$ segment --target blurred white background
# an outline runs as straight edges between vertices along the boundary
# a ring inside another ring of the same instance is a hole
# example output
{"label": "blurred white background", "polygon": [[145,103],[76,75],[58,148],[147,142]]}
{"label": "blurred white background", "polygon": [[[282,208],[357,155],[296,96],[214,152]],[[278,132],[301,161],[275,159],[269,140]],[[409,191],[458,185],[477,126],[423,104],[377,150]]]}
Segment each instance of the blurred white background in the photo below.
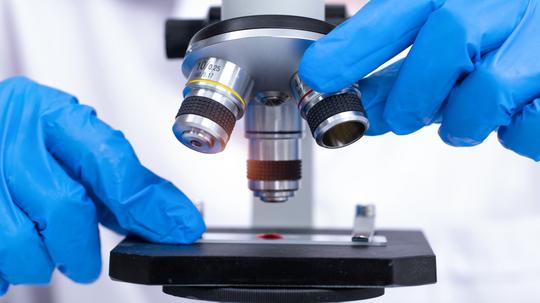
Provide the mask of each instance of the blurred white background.
{"label": "blurred white background", "polygon": [[[379,227],[424,229],[437,255],[439,284],[423,287],[387,290],[387,295],[372,302],[540,302],[540,167],[535,163],[502,148],[494,135],[479,147],[458,149],[447,146],[437,138],[437,127],[433,126],[406,137],[391,135],[366,138],[351,147],[340,150],[327,150],[317,147],[315,151],[315,224],[321,227],[351,227],[353,206],[358,202],[378,204]],[[245,179],[246,141],[243,137],[243,123],[239,123],[225,152],[217,155],[202,155],[182,147],[170,130],[180,102],[184,80],[180,71],[180,61],[166,61],[163,48],[163,22],[168,17],[199,18],[206,14],[208,6],[220,1],[180,0],[102,0],[82,1],[60,0],[0,0],[0,80],[18,73],[78,96],[81,102],[95,107],[101,118],[125,133],[145,165],[182,188],[192,199],[204,201],[207,224],[215,226],[246,226],[250,225],[251,197]],[[160,289],[113,282],[107,277],[108,253],[121,238],[102,229],[104,268],[101,278],[92,285],[77,285],[58,274],[54,276],[53,287],[14,287],[0,302],[177,302],[181,300],[161,294]],[[349,1],[351,13],[360,8],[364,1]]]}

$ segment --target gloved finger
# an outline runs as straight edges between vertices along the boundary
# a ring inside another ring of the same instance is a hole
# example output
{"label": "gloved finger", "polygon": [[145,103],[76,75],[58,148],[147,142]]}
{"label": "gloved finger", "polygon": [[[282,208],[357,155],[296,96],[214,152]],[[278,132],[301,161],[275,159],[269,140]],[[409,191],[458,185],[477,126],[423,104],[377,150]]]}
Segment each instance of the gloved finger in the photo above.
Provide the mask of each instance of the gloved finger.
{"label": "gloved finger", "polygon": [[128,231],[121,227],[119,222],[115,215],[97,198],[93,198],[94,204],[96,207],[98,215],[98,221],[104,226],[109,229],[121,235],[125,235],[128,234]]}
{"label": "gloved finger", "polygon": [[168,243],[190,243],[199,238],[205,228],[203,220],[195,207],[185,195],[169,182],[157,176],[141,165],[131,146],[121,133],[114,130],[96,117],[95,113],[90,107],[78,105],[76,99],[55,90],[57,101],[55,108],[51,108],[44,118],[46,122],[45,132],[48,149],[74,178],[83,184],[91,194],[105,204],[115,215],[120,225],[123,229],[152,241]]}
{"label": "gloved finger", "polygon": [[12,202],[9,194],[6,190],[6,184],[1,184],[0,193],[0,212],[2,215],[0,222],[0,275],[5,287],[7,283],[12,284],[47,284],[50,280],[54,266],[49,256],[46,248],[34,226],[33,222]]}
{"label": "gloved finger", "polygon": [[358,83],[361,94],[361,98],[369,120],[369,127],[365,134],[372,136],[381,135],[390,131],[389,125],[386,122],[383,117],[384,110],[389,93],[396,79],[402,63],[402,60],[401,60],[370,76],[363,79]]}
{"label": "gloved finger", "polygon": [[316,91],[329,93],[338,91],[356,82],[411,45],[415,38],[419,29],[425,22],[429,15],[443,4],[445,0],[371,0],[354,16],[339,26],[327,35],[311,45],[306,51],[300,63],[299,72],[300,78]]}
{"label": "gloved finger", "polygon": [[[83,186],[72,180],[48,152],[42,142],[32,142],[39,139],[26,138],[18,135],[10,145],[10,163],[6,164],[5,170],[11,176],[9,185],[10,191],[17,204],[36,224],[52,260],[59,270],[75,282],[86,283],[94,281],[99,275],[101,268],[101,258],[97,216],[93,203],[88,197]],[[29,167],[26,159],[34,159]],[[29,173],[16,173],[25,170]],[[40,129],[36,124],[35,129]]]}
{"label": "gloved finger", "polygon": [[478,144],[484,141],[489,134],[500,126],[505,126],[511,123],[513,115],[517,113],[529,102],[540,94],[540,60],[536,57],[540,50],[540,46],[536,38],[540,30],[540,9],[535,3],[528,7],[519,25],[500,48],[486,55],[482,63],[477,65],[476,70],[465,78],[452,92],[445,107],[442,124],[439,133],[442,139],[449,144],[457,146],[469,146]]}
{"label": "gloved finger", "polygon": [[449,0],[441,8],[433,13],[420,31],[414,44],[403,65],[394,87],[390,94],[385,112],[385,117],[394,132],[398,134],[409,134],[423,127],[432,123],[436,114],[460,77],[473,71],[476,63],[480,61],[483,54],[500,46],[508,37],[519,23],[528,5],[528,0],[509,1],[505,0],[481,1],[459,0]]}
{"label": "gloved finger", "polygon": [[503,146],[519,154],[530,158],[536,161],[540,161],[540,140],[537,139],[540,137],[540,99],[535,99],[533,102],[525,106],[522,111],[515,115],[509,125],[499,128],[498,133],[499,140]]}
{"label": "gloved finger", "polygon": [[7,291],[9,287],[9,285],[6,281],[1,278],[0,279],[0,296],[3,296]]}

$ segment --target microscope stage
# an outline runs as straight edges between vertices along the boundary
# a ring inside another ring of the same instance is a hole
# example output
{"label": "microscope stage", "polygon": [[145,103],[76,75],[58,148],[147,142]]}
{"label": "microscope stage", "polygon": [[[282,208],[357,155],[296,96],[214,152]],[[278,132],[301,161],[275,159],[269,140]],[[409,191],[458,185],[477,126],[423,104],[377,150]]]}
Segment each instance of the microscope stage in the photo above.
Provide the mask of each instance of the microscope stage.
{"label": "microscope stage", "polygon": [[[132,283],[150,285],[163,285],[166,293],[183,297],[226,302],[273,302],[328,302],[358,300],[383,295],[385,287],[413,286],[436,283],[436,268],[435,255],[421,231],[381,230],[375,233],[388,238],[386,246],[334,245],[309,244],[305,242],[298,244],[277,244],[275,238],[257,243],[197,243],[190,245],[172,245],[154,244],[131,238],[125,239],[110,254],[110,275],[113,279]],[[343,236],[351,231],[324,230],[272,229],[273,235],[308,234]],[[208,232],[251,233],[255,235],[269,231],[258,229],[215,229]]]}

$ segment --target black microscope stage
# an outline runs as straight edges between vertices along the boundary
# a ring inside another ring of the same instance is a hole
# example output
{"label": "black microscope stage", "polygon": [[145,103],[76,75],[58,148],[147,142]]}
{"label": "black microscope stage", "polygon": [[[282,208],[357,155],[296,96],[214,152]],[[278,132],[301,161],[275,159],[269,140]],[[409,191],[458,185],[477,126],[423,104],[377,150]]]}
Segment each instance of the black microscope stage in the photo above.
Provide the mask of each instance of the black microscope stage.
{"label": "black microscope stage", "polygon": [[[279,239],[254,243],[249,241],[233,243],[197,243],[190,245],[172,245],[154,244],[131,238],[124,239],[111,253],[109,274],[112,279],[132,283],[150,285],[162,285],[164,293],[186,298],[224,302],[340,302],[366,299],[383,295],[385,287],[415,286],[436,283],[436,265],[435,256],[426,239],[421,231],[379,230],[375,234],[387,237],[387,246],[327,245],[303,243],[278,244]],[[350,235],[350,231],[332,230],[271,229],[279,235],[291,234],[341,236]],[[268,232],[268,229],[210,229],[209,232],[233,234],[257,234]]]}

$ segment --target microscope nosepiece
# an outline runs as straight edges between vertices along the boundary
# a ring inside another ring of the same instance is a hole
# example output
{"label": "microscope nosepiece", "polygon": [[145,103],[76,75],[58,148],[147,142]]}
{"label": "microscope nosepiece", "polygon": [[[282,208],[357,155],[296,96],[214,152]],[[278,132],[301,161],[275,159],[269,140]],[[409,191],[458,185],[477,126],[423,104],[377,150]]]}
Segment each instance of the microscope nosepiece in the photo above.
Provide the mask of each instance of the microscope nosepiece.
{"label": "microscope nosepiece", "polygon": [[202,153],[217,153],[224,150],[236,123],[244,114],[253,85],[252,79],[242,68],[231,62],[217,58],[206,58],[199,61],[192,70],[184,91],[185,98],[177,115],[173,130],[178,140],[189,148]]}
{"label": "microscope nosepiece", "polygon": [[313,136],[318,145],[327,148],[339,148],[347,146],[357,141],[362,137],[369,126],[369,122],[360,98],[360,93],[356,87],[350,87],[334,94],[325,94],[317,92],[309,87],[295,74],[291,81],[291,88],[295,97],[298,102],[298,107],[303,118],[307,121]]}

